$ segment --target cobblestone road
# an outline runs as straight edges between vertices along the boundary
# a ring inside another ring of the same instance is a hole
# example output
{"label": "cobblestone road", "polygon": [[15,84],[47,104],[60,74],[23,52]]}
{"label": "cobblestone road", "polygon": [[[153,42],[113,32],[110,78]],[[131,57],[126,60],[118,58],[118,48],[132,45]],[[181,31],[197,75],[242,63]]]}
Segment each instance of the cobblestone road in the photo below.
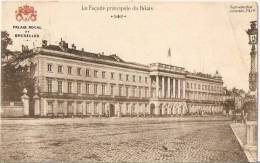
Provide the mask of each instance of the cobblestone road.
{"label": "cobblestone road", "polygon": [[139,118],[125,119],[110,118],[112,119],[44,119],[22,120],[2,120],[0,152],[0,160],[19,161],[49,161],[53,160],[60,161],[137,161],[154,161],[158,160],[162,161],[179,162],[200,162],[204,161],[211,162],[225,161],[240,162],[246,162],[246,158],[230,128],[228,121],[193,120],[183,121],[177,121],[171,118],[151,119],[152,118],[144,119]]}

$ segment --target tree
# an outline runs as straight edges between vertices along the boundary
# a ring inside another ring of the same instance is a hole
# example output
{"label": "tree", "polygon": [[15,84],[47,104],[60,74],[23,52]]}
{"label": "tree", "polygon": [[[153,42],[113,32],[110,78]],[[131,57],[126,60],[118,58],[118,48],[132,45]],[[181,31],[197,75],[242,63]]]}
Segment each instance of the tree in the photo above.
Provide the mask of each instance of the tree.
{"label": "tree", "polygon": [[[1,68],[2,74],[1,72],[2,92],[2,101],[16,101],[21,99],[23,89],[25,88],[29,91],[28,92],[29,97],[32,97],[34,93],[34,86],[35,80],[33,77],[34,72],[35,68],[36,65],[31,62],[31,58],[33,55],[33,51],[28,49],[29,48],[25,48],[20,52],[13,52],[7,49],[8,45],[12,45],[12,40],[13,39],[9,38],[9,34],[5,31],[4,31],[0,33],[2,34],[1,39],[2,50],[1,53],[2,58],[1,62],[2,62]],[[7,59],[6,61],[5,57],[9,54],[12,54],[12,57]]]}
{"label": "tree", "polygon": [[1,58],[5,58],[5,56],[9,56],[7,55],[11,53],[12,52],[7,49],[8,45],[12,45],[12,41],[13,42],[11,38],[9,37],[9,33],[6,31],[1,31]]}

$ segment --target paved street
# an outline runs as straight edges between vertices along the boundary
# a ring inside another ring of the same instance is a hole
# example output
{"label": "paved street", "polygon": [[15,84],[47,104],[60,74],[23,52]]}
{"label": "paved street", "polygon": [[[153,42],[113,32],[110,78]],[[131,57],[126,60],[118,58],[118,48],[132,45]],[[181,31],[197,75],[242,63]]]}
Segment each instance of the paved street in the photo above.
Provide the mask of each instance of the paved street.
{"label": "paved street", "polygon": [[210,121],[209,117],[195,120],[191,119],[161,118],[119,118],[101,119],[95,118],[81,119],[77,118],[73,119],[41,119],[19,120],[2,120],[1,134],[2,140],[0,147],[0,160],[25,161],[49,161],[53,160],[62,161],[135,161],[152,161],[156,160],[181,162],[224,161],[245,162],[246,158],[229,126],[230,121],[217,120],[217,119]]}

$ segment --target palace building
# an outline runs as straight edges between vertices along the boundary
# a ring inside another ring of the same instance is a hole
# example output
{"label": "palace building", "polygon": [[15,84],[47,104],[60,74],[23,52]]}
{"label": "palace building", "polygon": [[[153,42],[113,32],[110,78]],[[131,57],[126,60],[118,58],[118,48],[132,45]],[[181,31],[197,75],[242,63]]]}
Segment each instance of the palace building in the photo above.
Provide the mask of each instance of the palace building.
{"label": "palace building", "polygon": [[185,70],[184,68],[160,63],[154,63],[147,65],[129,62],[125,61],[116,55],[108,55],[91,53],[76,49],[75,44],[70,49],[67,43],[61,40],[60,45],[47,45],[46,40],[42,47],[36,48],[32,60],[36,67],[34,75],[36,79],[35,89],[36,93],[34,97],[35,102],[34,113],[37,116],[57,116],[61,115],[66,116],[78,115],[95,116],[146,116],[150,115],[159,116],[169,116],[191,114],[202,112],[209,113],[221,113],[223,109],[223,83],[222,78],[217,71],[215,75],[211,75],[200,73],[192,73]]}

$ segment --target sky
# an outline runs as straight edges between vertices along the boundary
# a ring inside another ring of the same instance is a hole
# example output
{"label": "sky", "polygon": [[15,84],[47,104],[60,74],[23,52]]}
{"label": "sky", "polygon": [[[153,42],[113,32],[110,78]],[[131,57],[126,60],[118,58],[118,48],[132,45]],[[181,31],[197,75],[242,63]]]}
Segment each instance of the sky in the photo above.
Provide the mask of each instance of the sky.
{"label": "sky", "polygon": [[[124,60],[144,64],[159,62],[183,67],[187,70],[193,72],[200,72],[214,74],[217,69],[222,76],[225,85],[229,88],[237,87],[248,91],[248,76],[250,68],[250,47],[248,44],[248,37],[245,31],[251,26],[249,22],[257,19],[257,11],[251,11],[238,12],[234,10],[240,7],[245,7],[256,10],[256,3],[212,2],[156,2],[150,3],[132,2],[132,3],[120,2],[114,3],[74,2],[2,2],[2,30],[8,31],[13,41],[13,45],[8,49],[16,50],[20,50],[22,44],[30,46],[41,46],[41,40],[44,39],[48,40],[48,44],[58,44],[61,38],[69,43],[69,47],[73,42],[79,49],[84,48],[85,51],[98,53],[104,52],[105,55],[116,54]],[[22,6],[26,4],[33,6],[37,12],[37,20],[34,22],[18,22],[15,18],[15,12],[19,6]],[[26,25],[41,26],[41,30],[30,30],[30,33],[40,33],[39,39],[31,39],[27,40],[14,38],[15,33],[24,33],[25,30],[17,29],[12,28],[16,26]],[[82,10],[82,6],[88,8],[90,4],[93,7],[128,7],[132,8],[133,6],[140,7],[153,8],[153,10],[123,11],[89,10]],[[115,14],[121,14],[127,16],[121,19],[116,19],[110,17]],[[171,48],[171,58],[167,57],[169,48]]]}

